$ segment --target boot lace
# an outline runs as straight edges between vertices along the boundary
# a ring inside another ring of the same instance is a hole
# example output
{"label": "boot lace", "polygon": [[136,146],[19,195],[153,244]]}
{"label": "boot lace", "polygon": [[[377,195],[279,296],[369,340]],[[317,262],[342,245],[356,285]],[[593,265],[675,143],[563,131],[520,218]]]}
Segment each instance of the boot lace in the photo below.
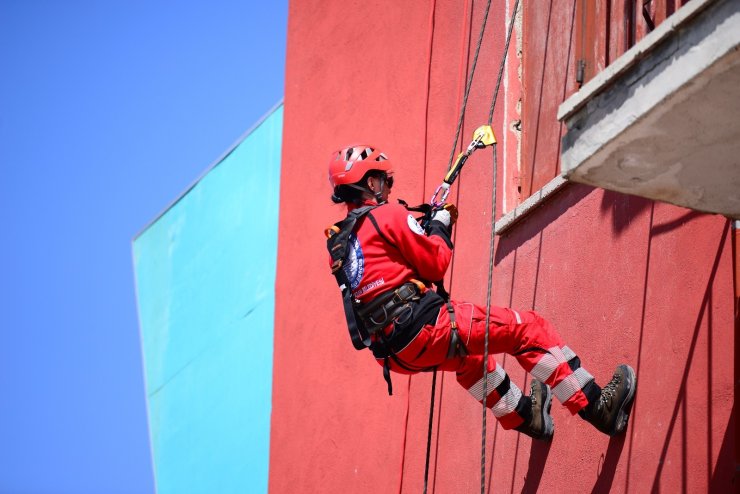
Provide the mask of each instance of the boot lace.
{"label": "boot lace", "polygon": [[600,397],[600,401],[605,402],[610,401],[615,395],[617,391],[617,386],[620,384],[622,375],[618,374],[614,374],[612,379],[603,389]]}

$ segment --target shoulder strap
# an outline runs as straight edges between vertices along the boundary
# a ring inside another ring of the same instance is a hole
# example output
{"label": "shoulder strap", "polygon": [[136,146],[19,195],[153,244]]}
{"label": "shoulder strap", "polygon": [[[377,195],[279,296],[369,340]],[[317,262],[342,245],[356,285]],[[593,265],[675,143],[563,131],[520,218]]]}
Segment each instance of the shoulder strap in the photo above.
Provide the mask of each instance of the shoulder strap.
{"label": "shoulder strap", "polygon": [[327,230],[327,245],[332,261],[332,272],[336,279],[342,295],[344,310],[352,343],[355,349],[359,350],[369,347],[371,343],[369,334],[360,320],[355,314],[352,294],[349,281],[343,267],[347,254],[349,237],[354,230],[356,222],[376,206],[365,206],[351,211],[344,220],[337,223],[331,228]]}
{"label": "shoulder strap", "polygon": [[[346,256],[348,247],[348,240],[354,229],[356,222],[377,206],[365,206],[352,211],[341,221],[334,224],[331,228],[327,229],[327,247],[331,256],[334,265],[339,261],[343,261]],[[334,273],[338,268],[332,267]]]}
{"label": "shoulder strap", "polygon": [[367,215],[372,224],[375,228],[380,237],[387,243],[392,246],[392,247],[397,248],[395,244],[393,244],[381,230],[376,220],[372,214],[368,212]]}

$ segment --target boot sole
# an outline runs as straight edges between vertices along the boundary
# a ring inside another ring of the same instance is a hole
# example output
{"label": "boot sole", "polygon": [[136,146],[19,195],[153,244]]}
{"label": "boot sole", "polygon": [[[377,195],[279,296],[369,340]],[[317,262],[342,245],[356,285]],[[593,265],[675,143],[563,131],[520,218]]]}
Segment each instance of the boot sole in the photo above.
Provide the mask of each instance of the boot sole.
{"label": "boot sole", "polygon": [[543,405],[543,410],[545,410],[544,423],[545,425],[541,440],[546,441],[551,441],[553,437],[554,433],[554,423],[550,412],[552,404],[552,396],[553,396],[551,388],[547,385],[543,383],[544,388],[545,386],[546,394],[545,399]]}
{"label": "boot sole", "polygon": [[610,435],[617,435],[624,431],[628,423],[634,396],[636,391],[637,382],[635,373],[631,366],[625,364],[624,366],[627,370],[627,378],[626,380],[629,384],[627,396],[620,407],[614,429]]}

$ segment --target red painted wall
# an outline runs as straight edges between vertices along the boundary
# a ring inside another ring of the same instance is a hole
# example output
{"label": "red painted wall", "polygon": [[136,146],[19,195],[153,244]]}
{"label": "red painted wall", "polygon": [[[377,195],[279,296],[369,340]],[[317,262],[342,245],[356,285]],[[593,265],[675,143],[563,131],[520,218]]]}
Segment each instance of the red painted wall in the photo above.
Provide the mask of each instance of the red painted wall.
{"label": "red painted wall", "polygon": [[534,7],[531,2],[523,2],[523,63],[522,144],[521,183],[522,197],[527,198],[559,174],[560,139],[565,132],[565,125],[558,122],[556,118],[558,106],[578,89],[575,77],[576,55],[576,2],[572,0],[553,0]]}
{"label": "red painted wall", "polygon": [[[329,152],[348,142],[362,140],[381,147],[400,164],[392,197],[415,202],[426,201],[446,170],[462,95],[485,4],[444,0],[424,2],[297,0],[290,3],[275,328],[273,402],[270,461],[270,492],[422,492],[431,375],[394,376],[394,396],[388,398],[380,368],[367,352],[354,352],[346,333],[338,289],[328,270],[323,229],[344,215],[342,208],[331,203],[326,171]],[[571,185],[498,240],[493,290],[495,303],[540,311],[552,320],[600,383],[607,382],[616,363],[629,362],[639,373],[639,389],[628,434],[611,440],[555,404],[556,433],[550,446],[499,428],[489,412],[488,463],[489,492],[609,492],[728,492],[734,469],[733,367],[734,363],[733,306],[730,228],[725,219],[579,185]],[[448,375],[439,375],[429,493],[479,492],[481,407]],[[470,160],[451,196],[462,212],[456,231],[456,256],[449,276],[454,297],[485,304],[490,226],[491,154],[484,150]],[[463,132],[465,144],[477,126],[485,122],[503,45],[506,8],[494,0]],[[517,169],[518,137],[516,133],[519,60],[513,55],[493,123],[499,138],[500,186],[510,192]],[[498,357],[521,388],[528,389],[527,376],[510,357]],[[559,128],[554,114],[542,116],[542,124]],[[564,87],[553,84],[551,92],[562,95]],[[545,146],[542,152],[555,157],[558,151]],[[499,212],[505,198],[499,193]]]}

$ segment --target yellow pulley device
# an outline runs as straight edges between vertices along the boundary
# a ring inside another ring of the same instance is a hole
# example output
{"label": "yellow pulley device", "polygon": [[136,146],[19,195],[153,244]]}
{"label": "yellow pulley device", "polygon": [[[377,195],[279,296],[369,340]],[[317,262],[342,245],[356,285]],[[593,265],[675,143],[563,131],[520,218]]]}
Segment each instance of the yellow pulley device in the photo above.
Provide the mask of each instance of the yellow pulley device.
{"label": "yellow pulley device", "polygon": [[[469,156],[477,149],[484,148],[497,142],[493,131],[490,125],[482,125],[475,130],[473,134],[473,139],[465,151],[459,154],[455,162],[448,172],[443,181],[436,189],[430,201],[433,208],[438,208],[443,205],[449,193],[450,187],[456,179]],[[439,192],[443,195],[438,199]]]}

